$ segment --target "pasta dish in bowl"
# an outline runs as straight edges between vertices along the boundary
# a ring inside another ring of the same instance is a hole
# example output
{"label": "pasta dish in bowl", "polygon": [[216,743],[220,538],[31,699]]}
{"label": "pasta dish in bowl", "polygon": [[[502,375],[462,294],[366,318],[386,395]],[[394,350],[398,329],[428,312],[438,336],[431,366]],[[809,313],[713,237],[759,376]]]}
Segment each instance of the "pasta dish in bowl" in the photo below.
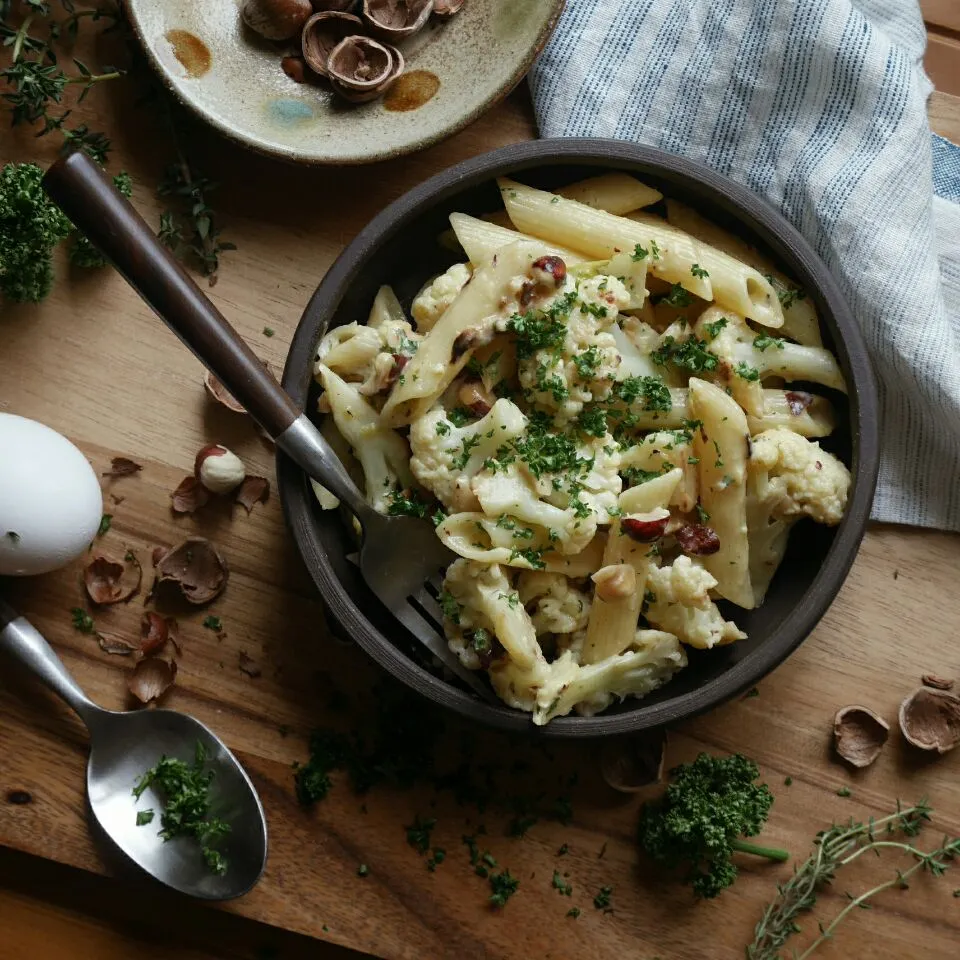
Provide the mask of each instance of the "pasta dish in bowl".
{"label": "pasta dish in bowl", "polygon": [[[339,306],[336,326],[312,326],[313,402],[327,434],[381,513],[421,515],[455,556],[438,594],[448,644],[467,668],[485,672],[504,708],[480,704],[417,661],[411,644],[382,639],[407,664],[400,677],[446,689],[439,699],[501,725],[537,725],[568,734],[630,729],[694,712],[755,682],[805,636],[837,590],[862,533],[875,471],[875,448],[864,458],[863,431],[848,429],[872,402],[872,382],[854,326],[836,336],[846,306],[823,297],[830,278],[809,283],[810,262],[793,266],[764,248],[762,225],[737,226],[703,186],[676,183],[678,162],[612,169],[557,163],[530,171],[482,158],[472,191],[437,190],[433,206],[413,205],[418,249],[428,247],[434,269],[423,270],[405,245],[402,214],[372,255],[382,268],[358,288],[344,282],[363,258],[335,266],[307,311],[298,341],[327,297]],[[349,554],[351,531],[321,487],[310,505],[301,480],[296,497],[318,531],[340,525],[340,549]],[[341,562],[338,581],[352,578]]]}

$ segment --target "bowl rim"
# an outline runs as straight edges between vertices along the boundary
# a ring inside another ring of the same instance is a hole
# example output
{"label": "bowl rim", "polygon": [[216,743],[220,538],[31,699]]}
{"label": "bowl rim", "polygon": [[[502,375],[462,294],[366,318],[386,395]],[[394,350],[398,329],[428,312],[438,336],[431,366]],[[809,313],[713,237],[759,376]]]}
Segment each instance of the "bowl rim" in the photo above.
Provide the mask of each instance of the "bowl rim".
{"label": "bowl rim", "polygon": [[433,146],[465,128],[502,101],[518,86],[550,39],[564,10],[567,0],[553,0],[553,6],[536,38],[524,55],[518,60],[515,68],[505,81],[470,111],[441,126],[434,132],[401,147],[370,153],[357,153],[344,156],[323,156],[299,153],[295,150],[273,145],[223,121],[190,95],[165,66],[147,37],[139,19],[137,2],[128,2],[129,21],[150,65],[168,91],[195,115],[225,137],[261,155],[307,166],[357,166],[387,161],[412,154]]}
{"label": "bowl rim", "polygon": [[560,738],[585,738],[632,733],[694,717],[751,688],[795,651],[811,632],[838,593],[855,558],[869,518],[879,464],[878,394],[875,378],[861,331],[836,281],[803,236],[764,199],[700,163],[645,146],[615,140],[566,138],[531,141],[504,147],[470,159],[431,177],[394,201],[369,222],[331,266],[307,304],[290,345],[282,379],[284,388],[302,408],[306,401],[318,331],[335,312],[350,283],[377,249],[428,207],[501,174],[517,174],[534,167],[577,164],[633,170],[644,166],[671,178],[695,182],[716,206],[730,213],[761,238],[780,260],[790,266],[833,316],[850,372],[848,397],[853,455],[852,486],[847,508],[820,569],[791,612],[756,649],[709,682],[676,698],[649,705],[638,699],[634,709],[611,715],[557,718],[543,727],[534,727],[528,714],[509,707],[483,703],[422,668],[380,634],[354,603],[326,559],[326,552],[311,532],[312,494],[300,470],[281,453],[277,459],[278,485],[285,516],[306,565],[335,621],[383,668],[419,694],[466,717],[499,729]]}

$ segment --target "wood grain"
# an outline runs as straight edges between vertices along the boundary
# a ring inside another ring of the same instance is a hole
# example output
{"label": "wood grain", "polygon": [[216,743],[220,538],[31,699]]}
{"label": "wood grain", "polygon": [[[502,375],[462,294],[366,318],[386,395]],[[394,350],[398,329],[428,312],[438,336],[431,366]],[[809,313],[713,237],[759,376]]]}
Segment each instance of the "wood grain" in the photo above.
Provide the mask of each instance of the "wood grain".
{"label": "wood grain", "polygon": [[946,94],[960,95],[960,35],[929,31],[927,47],[923,65],[935,87]]}
{"label": "wood grain", "polygon": [[[960,5],[954,0],[921,0],[920,4],[924,20],[929,26],[945,28],[949,30],[960,32]],[[960,73],[960,63],[954,68]]]}
{"label": "wood grain", "polygon": [[[358,651],[330,640],[320,606],[285,531],[276,497],[248,516],[223,507],[194,518],[172,518],[167,498],[204,442],[220,440],[242,455],[250,470],[272,476],[272,452],[246,420],[209,405],[201,388],[199,366],[114,274],[106,271],[61,282],[43,307],[5,308],[0,408],[41,419],[75,439],[100,470],[117,454],[143,462],[142,475],[107,483],[104,496],[115,523],[100,545],[117,552],[132,548],[147,564],[151,548],[197,531],[217,539],[231,564],[231,585],[210,610],[224,619],[224,636],[201,628],[202,611],[184,616],[181,674],[168,703],[212,725],[240,755],[261,792],[271,825],[271,855],[264,881],[243,901],[207,909],[167,896],[126,868],[89,828],[83,792],[85,737],[76,720],[30,681],[0,674],[0,845],[58,862],[90,878],[91,898],[44,902],[40,884],[15,885],[23,860],[1,859],[0,957],[250,956],[260,948],[261,922],[318,938],[310,957],[339,957],[329,943],[388,958],[536,958],[658,956],[665,960],[739,955],[764,904],[790,869],[744,862],[742,879],[718,901],[699,905],[641,864],[633,840],[638,800],[615,795],[602,784],[591,747],[552,747],[549,754],[481,732],[470,755],[520,763],[512,789],[559,791],[576,770],[572,824],[542,820],[521,840],[504,836],[507,813],[486,813],[487,848],[522,881],[519,893],[500,915],[487,909],[485,884],[470,869],[460,835],[477,828],[478,814],[458,806],[448,792],[377,789],[361,800],[342,781],[315,811],[303,811],[295,801],[290,764],[306,755],[306,736],[316,724],[360,721],[379,673]],[[935,761],[917,757],[894,735],[875,767],[853,775],[829,755],[832,712],[847,702],[865,702],[890,718],[924,671],[960,676],[956,631],[960,599],[953,582],[960,559],[960,538],[930,531],[873,528],[840,596],[811,639],[750,698],[730,704],[671,733],[669,761],[689,760],[699,750],[741,750],[756,758],[778,798],[765,837],[803,857],[813,834],[831,819],[885,813],[897,797],[928,795],[938,811],[936,828],[960,832],[960,752]],[[239,250],[227,256],[214,299],[265,359],[279,367],[304,301],[343,244],[384,204],[443,165],[534,133],[528,102],[520,94],[452,140],[416,157],[363,169],[301,170],[236,150],[200,127],[191,128],[190,147],[224,183],[215,201]],[[871,913],[857,913],[819,957],[955,958],[960,929],[950,876],[907,893],[887,894]],[[52,641],[89,695],[107,707],[123,708],[126,664],[71,628],[68,610],[80,601],[77,567],[15,586],[10,596]],[[149,189],[165,161],[148,114],[123,95],[111,101],[93,96],[79,117],[124,133],[120,164],[134,173],[136,206],[156,220],[156,203]],[[405,842],[404,827],[417,813],[438,818],[434,841],[448,850],[448,860],[433,874]],[[140,609],[138,601],[96,616],[104,628],[134,633]],[[38,142],[20,134],[3,138],[0,160],[38,155]],[[887,877],[892,867],[872,862],[847,879],[854,890]],[[933,117],[960,124],[958,101],[937,97]],[[614,913],[604,915],[590,904],[601,885],[613,885]],[[329,706],[337,683],[352,692],[347,719]],[[574,896],[561,897],[549,882],[555,868],[569,872]],[[821,899],[825,918],[841,908],[845,886]],[[241,651],[262,665],[257,679],[239,672]],[[27,790],[35,800],[26,806],[2,802],[10,790]],[[158,905],[158,919],[135,914],[136,904]],[[103,909],[98,897],[123,905],[115,914]],[[50,889],[71,889],[57,871]],[[458,724],[450,720],[449,743],[458,745]],[[575,922],[564,915],[572,904],[584,911]],[[74,947],[85,936],[98,947]],[[207,924],[226,939],[206,937]],[[46,950],[47,936],[64,946]]]}

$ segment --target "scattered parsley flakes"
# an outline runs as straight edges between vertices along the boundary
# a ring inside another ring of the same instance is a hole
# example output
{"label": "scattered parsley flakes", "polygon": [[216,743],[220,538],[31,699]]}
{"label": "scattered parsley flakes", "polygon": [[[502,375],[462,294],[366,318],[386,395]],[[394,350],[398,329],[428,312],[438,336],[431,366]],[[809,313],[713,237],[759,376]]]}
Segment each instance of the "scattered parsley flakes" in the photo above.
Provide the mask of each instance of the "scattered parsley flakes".
{"label": "scattered parsley flakes", "polygon": [[793,778],[790,776],[786,776],[783,781],[785,786],[791,786],[793,782]]}
{"label": "scattered parsley flakes", "polygon": [[600,362],[600,355],[596,345],[592,345],[585,351],[579,354],[573,355],[573,361],[581,378],[586,379],[591,379],[596,372]]}
{"label": "scattered parsley flakes", "polygon": [[101,537],[105,535],[110,530],[113,518],[112,514],[103,514],[98,528],[96,536]]}
{"label": "scattered parsley flakes", "polygon": [[220,617],[212,615],[207,615],[202,622],[203,627],[214,631],[218,633],[222,631],[222,622]]}
{"label": "scattered parsley flakes", "polygon": [[144,826],[149,824],[154,820],[155,814],[154,809],[145,809],[137,812],[136,819],[136,826]]}
{"label": "scattered parsley flakes", "polygon": [[760,378],[759,370],[742,361],[736,365],[735,370],[737,376],[749,382],[757,382]]}
{"label": "scattered parsley flakes", "polygon": [[699,523],[706,524],[710,519],[710,515],[698,500],[695,509]]}
{"label": "scattered parsley flakes", "polygon": [[430,848],[431,835],[436,823],[436,818],[421,819],[417,813],[412,824],[405,827],[408,844],[421,854],[425,854]]}
{"label": "scattered parsley flakes", "polygon": [[711,340],[714,340],[719,334],[728,324],[728,318],[722,317],[711,323],[705,323],[704,328]]}
{"label": "scattered parsley flakes", "polygon": [[573,919],[577,919],[580,915],[581,911],[579,907],[574,907],[567,911],[566,916]]}
{"label": "scattered parsley flakes", "polygon": [[271,339],[275,334],[275,330],[268,326],[264,326],[263,331],[263,335]]}
{"label": "scattered parsley flakes", "polygon": [[84,634],[90,634],[94,633],[94,620],[86,611],[79,607],[75,607],[71,609],[72,623],[75,629]]}
{"label": "scattered parsley flakes", "polygon": [[357,875],[362,878],[366,878],[370,872],[368,865],[362,862],[357,869]]}
{"label": "scattered parsley flakes", "polygon": [[848,787],[844,786],[837,790],[836,793],[839,797],[844,797],[844,798],[852,796],[852,790]]}
{"label": "scattered parsley flakes", "polygon": [[445,436],[449,434],[451,429],[450,424],[445,420],[439,420],[436,425],[436,434],[439,436]]}
{"label": "scattered parsley flakes", "polygon": [[431,872],[435,872],[437,866],[443,863],[446,857],[446,851],[442,848],[437,847],[433,849],[431,857],[427,861],[427,869]]}
{"label": "scattered parsley flakes", "polygon": [[607,413],[602,408],[595,406],[582,408],[575,421],[575,427],[577,431],[586,435],[601,438],[607,434]]}
{"label": "scattered parsley flakes", "polygon": [[554,870],[553,874],[552,883],[553,888],[557,890],[559,894],[568,897],[572,895],[572,884],[564,878],[558,870]]}
{"label": "scattered parsley flakes", "polygon": [[453,467],[459,470],[465,468],[470,459],[473,449],[480,444],[480,437],[476,435],[463,438],[461,452],[455,457],[452,463]]}
{"label": "scattered parsley flakes", "polygon": [[475,419],[469,410],[463,407],[458,407],[446,413],[446,419],[455,427],[460,428],[466,425],[470,420]]}
{"label": "scattered parsley flakes", "polygon": [[780,350],[784,350],[784,339],[766,334],[758,334],[753,341],[753,347],[762,352],[771,347]]}
{"label": "scattered parsley flakes", "polygon": [[672,336],[666,336],[658,349],[650,354],[651,359],[657,366],[665,366],[669,364],[692,373],[711,372],[717,369],[719,358],[708,350],[705,342],[694,336],[679,342]]}
{"label": "scattered parsley flakes", "polygon": [[502,908],[516,892],[519,886],[519,880],[511,875],[507,868],[500,873],[489,876],[489,881],[492,892],[489,901],[495,908]]}
{"label": "scattered parsley flakes", "polygon": [[709,272],[705,269],[701,267],[698,263],[694,263],[691,267],[691,273],[695,278],[704,279],[709,277]]}
{"label": "scattered parsley flakes", "polygon": [[557,851],[557,856],[562,856],[566,855],[569,851],[569,847],[567,843],[563,843]]}
{"label": "scattered parsley flakes", "polygon": [[661,256],[659,247],[656,241],[651,240],[651,255],[653,260],[659,260]]}
{"label": "scattered parsley flakes", "polygon": [[613,888],[605,885],[594,898],[593,903],[596,909],[606,910],[610,909],[611,899]]}
{"label": "scattered parsley flakes", "polygon": [[611,397],[630,407],[642,399],[644,410],[652,412],[669,412],[672,408],[672,400],[669,389],[659,377],[649,376],[629,376],[624,379],[615,381],[611,386]]}
{"label": "scattered parsley flakes", "polygon": [[631,255],[631,259],[636,262],[646,259],[649,254],[648,250],[642,247],[639,243],[635,245],[633,254]]}
{"label": "scattered parsley flakes", "polygon": [[651,297],[651,303],[660,303],[679,308],[684,308],[692,305],[692,298],[689,292],[679,283],[672,283],[669,292],[655,297]]}
{"label": "scattered parsley flakes", "polygon": [[461,606],[449,591],[445,590],[438,595],[438,601],[446,618],[450,620],[455,624],[460,624],[460,616]]}

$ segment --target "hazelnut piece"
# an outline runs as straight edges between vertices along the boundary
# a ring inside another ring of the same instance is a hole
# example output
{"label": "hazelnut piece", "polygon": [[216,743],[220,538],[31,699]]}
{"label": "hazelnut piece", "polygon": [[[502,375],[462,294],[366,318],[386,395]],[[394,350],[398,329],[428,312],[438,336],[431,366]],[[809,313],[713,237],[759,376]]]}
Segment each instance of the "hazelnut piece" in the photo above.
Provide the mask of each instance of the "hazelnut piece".
{"label": "hazelnut piece", "polygon": [[363,0],[363,15],[368,24],[370,33],[377,37],[390,43],[395,43],[417,33],[425,26],[434,6],[433,0]]}
{"label": "hazelnut piece", "polygon": [[269,40],[287,40],[297,35],[314,10],[310,0],[246,0],[240,13],[245,24],[260,35]]}
{"label": "hazelnut piece", "polygon": [[596,571],[591,578],[595,584],[595,596],[605,602],[615,602],[633,596],[636,592],[636,570],[631,564],[612,564],[603,567]]}
{"label": "hazelnut piece", "polygon": [[494,399],[484,388],[482,384],[475,381],[470,381],[463,384],[458,391],[458,398],[461,404],[465,407],[476,417],[483,417],[491,410]]}
{"label": "hazelnut piece", "polygon": [[201,449],[195,459],[194,475],[208,491],[217,494],[227,494],[240,485],[246,477],[246,471],[242,462],[236,455],[220,444],[211,444]]}
{"label": "hazelnut piece", "polygon": [[303,57],[309,67],[316,73],[322,76],[328,76],[327,61],[334,48],[347,37],[359,33],[362,29],[362,20],[351,14],[334,10],[315,13],[306,23],[304,27],[301,42]]}

